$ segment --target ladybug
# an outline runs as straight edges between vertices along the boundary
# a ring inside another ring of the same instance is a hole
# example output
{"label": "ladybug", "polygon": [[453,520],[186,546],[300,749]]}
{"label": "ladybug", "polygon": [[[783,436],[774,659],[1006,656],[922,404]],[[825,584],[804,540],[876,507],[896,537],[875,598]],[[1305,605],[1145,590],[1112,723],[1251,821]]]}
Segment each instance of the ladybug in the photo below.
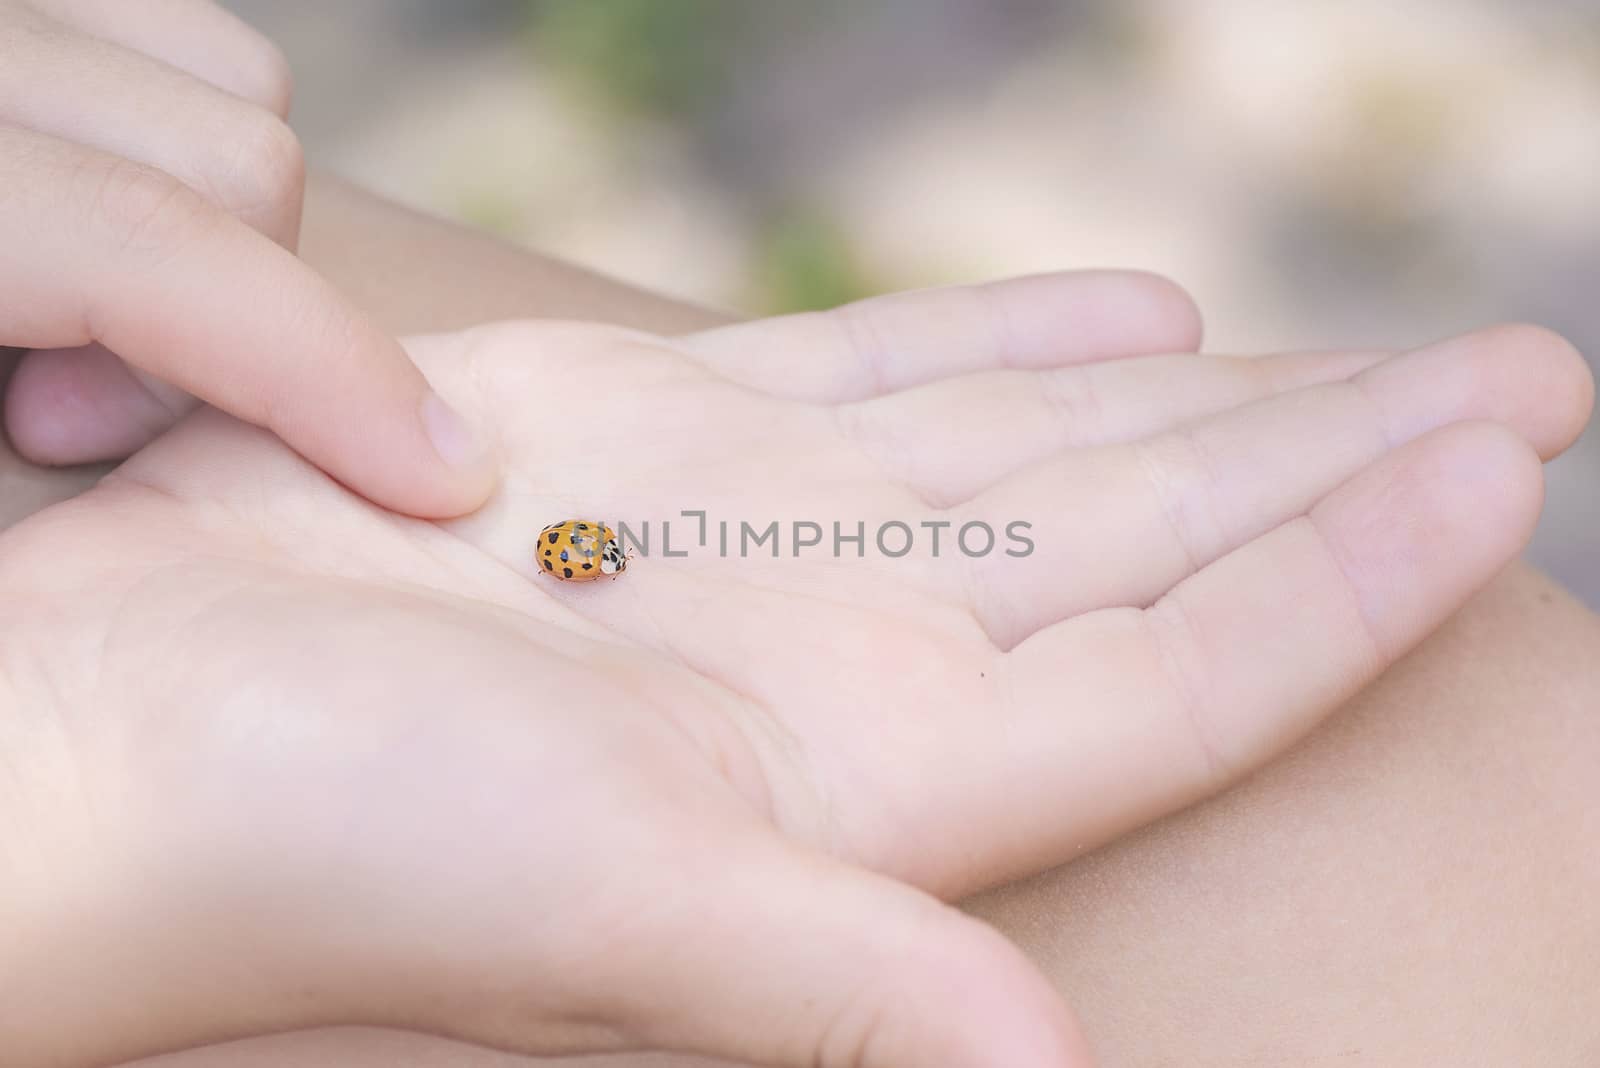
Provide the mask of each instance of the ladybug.
{"label": "ladybug", "polygon": [[605,575],[615,577],[626,569],[627,558],[612,529],[602,523],[586,520],[567,520],[544,527],[539,536],[536,558],[544,571],[562,580],[589,581]]}

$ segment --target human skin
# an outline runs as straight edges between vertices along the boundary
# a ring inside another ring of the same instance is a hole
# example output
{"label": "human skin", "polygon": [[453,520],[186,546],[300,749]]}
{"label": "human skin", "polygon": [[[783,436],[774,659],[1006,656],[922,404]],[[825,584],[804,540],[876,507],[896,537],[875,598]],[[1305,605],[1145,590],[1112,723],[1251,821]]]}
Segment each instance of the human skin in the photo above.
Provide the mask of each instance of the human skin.
{"label": "human skin", "polygon": [[[1519,566],[1294,755],[1238,791],[977,907],[1038,957],[1079,1004],[1100,1052],[1111,1064],[1213,1063],[1312,1063],[1330,1047],[1347,1052],[1341,1063],[1583,1063],[1592,1046],[1582,966],[1594,945],[1594,913],[1584,896],[1582,805],[1593,800],[1583,775],[1553,773],[1593,759],[1594,629],[1589,614]],[[438,326],[530,310],[558,315],[568,277],[588,315],[605,298],[602,283],[533,257],[521,282],[507,282],[525,255],[503,249],[476,261],[484,240],[373,202],[366,223],[383,223],[382,235],[321,231],[351,271],[364,268],[349,249],[382,249],[398,232],[431,263],[447,252],[463,264],[459,294],[436,277]],[[411,1035],[343,1031],[262,1040],[196,1055],[203,1063],[398,1064],[495,1063],[494,1055]],[[1429,857],[1442,867],[1471,856],[1485,834],[1507,848],[1508,862],[1544,876],[1548,895],[1574,898],[1566,909],[1527,910],[1528,920],[1512,929],[1474,892],[1493,893],[1499,882],[1444,873],[1463,890],[1442,910],[1412,873]],[[1285,926],[1309,936],[1318,930],[1303,921],[1256,933],[1231,900],[1212,905],[1234,881],[1271,880],[1276,906],[1339,918],[1338,944],[1349,945],[1351,929],[1365,932],[1357,951],[1323,952],[1320,969],[1306,969],[1301,943],[1284,936]],[[7,459],[5,505],[18,511],[81,486],[82,472],[45,472]],[[1429,924],[1477,924],[1481,967],[1423,954]],[[1549,968],[1497,969],[1490,964],[1559,937],[1570,936],[1574,981]],[[1328,797],[1339,783],[1386,787],[1388,793],[1331,818]],[[662,305],[618,287],[613,317],[648,327]],[[1380,963],[1392,979],[1381,1015],[1350,1010]],[[1509,762],[1551,770],[1538,805],[1529,804]],[[1240,841],[1279,842],[1315,834],[1323,852],[1239,851]],[[1254,950],[1251,982],[1228,983],[1232,968],[1203,956],[1237,954],[1242,945]],[[1522,1007],[1528,1026],[1499,1027],[1499,1016],[1468,1010],[1479,1001]],[[401,327],[417,327],[419,302],[408,298],[395,308],[367,307]],[[1164,1026],[1171,1013],[1127,1013],[1125,1003],[1149,1004],[1157,995],[1181,1011],[1181,1026]],[[1442,805],[1461,787],[1463,766],[1473,767],[1475,809]],[[1191,864],[1178,876],[1164,858],[1208,856],[1223,849],[1229,866]],[[1412,999],[1424,998],[1441,1026],[1419,1030]],[[697,324],[711,315],[686,308],[661,325]],[[1309,986],[1291,1012],[1282,1010],[1293,977]],[[1206,1046],[1191,1041],[1187,1028],[1209,1027]],[[474,278],[468,266],[484,259],[493,269]],[[1386,852],[1370,849],[1374,837],[1398,843]],[[1537,1010],[1552,1016],[1533,1026]]]}
{"label": "human skin", "polygon": [[734,315],[651,293],[476,231],[398,206],[325,172],[313,171],[307,182],[300,256],[394,335],[402,336],[458,330],[488,322],[533,318],[549,318],[603,322],[672,336],[734,321]]}
{"label": "human skin", "polygon": [[[1600,742],[1600,627],[1593,614],[1528,566],[1518,563],[1288,755],[1235,788],[1054,871],[972,900],[967,905],[1020,944],[1073,1000],[1103,1062],[1109,1066],[1338,1064],[1374,1068],[1524,1064],[1585,1068],[1600,1057],[1595,988],[1600,984],[1600,905],[1596,904]],[[312,182],[305,249],[323,271],[366,271],[393,258],[338,250],[385,250],[397,234],[418,253],[415,262],[453,262],[460,270],[427,275],[433,298],[382,308],[383,293],[347,276],[341,282],[400,330],[517,316],[521,308],[559,315],[568,276],[585,315],[672,330],[685,315],[695,327],[716,316],[688,307],[657,321],[661,303],[619,286],[608,295],[588,276],[501,246],[486,255],[485,239],[371,200],[362,216],[316,210],[363,194]],[[408,1033],[347,1028],[255,1039],[141,1063],[162,1068],[509,1068],[522,1058]],[[683,1066],[693,1059],[626,1055],[596,1063]],[[339,220],[355,217],[380,231],[340,230]]]}
{"label": "human skin", "polygon": [[[458,313],[462,324],[482,318],[497,318],[502,316],[487,310],[502,301],[512,304],[520,301],[520,307],[509,307],[506,315],[522,315],[550,310],[561,311],[560,307],[543,308],[541,302],[548,293],[550,305],[561,305],[564,281],[572,281],[565,291],[571,302],[566,307],[566,316],[590,318],[605,318],[606,292],[602,282],[579,275],[567,275],[558,267],[534,270],[531,266],[526,268],[527,277],[523,285],[495,286],[472,295],[472,303],[478,309],[466,316],[467,301],[463,301]],[[1502,1041],[1497,1047],[1494,1038],[1509,1033],[1516,1039],[1525,1038],[1527,1031],[1502,1026],[1496,1034],[1481,1034],[1471,1028],[1449,1028],[1443,1024],[1441,1030],[1450,1030],[1458,1040],[1452,1049],[1439,1040],[1440,1034],[1417,1026],[1410,1020],[1401,1020],[1410,1026],[1410,1037],[1413,1047],[1395,1047],[1386,1054],[1396,1063],[1410,1063],[1419,1058],[1434,1055],[1435,1049],[1443,1049],[1455,1063],[1474,1063],[1474,1057],[1483,1057],[1486,1063],[1493,1063],[1493,1057],[1527,1058],[1528,1050]],[[72,475],[58,480],[41,475],[35,469],[12,463],[6,475],[6,505],[22,510],[33,507],[54,494],[72,488]],[[1037,929],[1040,918],[1030,906],[1032,896],[1038,892],[1037,886],[1030,884],[1028,891],[1019,891],[1017,895],[1006,894],[1003,898],[1007,904],[995,910],[994,917],[1006,930],[1020,925],[1024,929]],[[1211,1050],[1218,1052],[1218,1063],[1242,1063],[1243,1057],[1229,1057],[1229,1045],[1227,1041],[1237,1030],[1229,1010],[1235,1007],[1211,996],[1210,988],[1206,988],[1206,1007],[1219,1007],[1217,1034],[1202,1034],[1201,1038],[1210,1043],[1206,1048],[1206,1055],[1210,1055]],[[1075,965],[1087,956],[1093,956],[1093,944],[1098,937],[1116,937],[1118,930],[1115,924],[1096,924],[1092,915],[1085,920],[1087,934],[1077,934],[1088,946],[1088,954],[1083,945],[1072,940],[1067,922],[1058,925],[1066,944],[1066,949],[1059,942],[1053,947],[1062,952],[1069,950]],[[666,304],[651,301],[641,294],[628,294],[613,305],[619,319],[624,315],[666,318],[676,314]],[[1301,1043],[1302,1049],[1297,1052],[1291,1050],[1282,1055],[1292,1061],[1297,1057],[1312,1063],[1328,1042],[1328,1034],[1318,1032],[1314,1025],[1309,1027],[1310,1034]],[[1173,1061],[1181,1063],[1203,1063],[1193,1046],[1184,1046],[1183,1042],[1196,1042],[1193,1031],[1177,1031],[1173,1038],[1178,1040],[1178,1049],[1182,1051]],[[504,278],[501,271],[509,267],[509,257],[501,253],[491,253],[489,245],[472,251],[472,257],[479,262],[497,261],[492,273]],[[1091,1031],[1106,1057],[1111,1057],[1117,1041],[1114,1028],[1104,1028],[1091,1021]],[[398,294],[409,293],[414,297],[432,288],[441,288],[436,277],[410,289],[398,284],[394,272],[390,272],[390,276],[383,284]],[[1118,991],[1114,983],[1098,982],[1082,998],[1092,1006],[1096,1000],[1096,993],[1104,993],[1108,987],[1112,993],[1106,995],[1106,1002],[1115,1001],[1129,991]],[[1223,952],[1231,962],[1237,955],[1238,932],[1229,931],[1226,938],[1219,938]],[[1531,1020],[1523,1013],[1523,1022],[1547,1025],[1545,1030],[1563,1034],[1562,1020]],[[1138,1020],[1138,1024],[1127,1029],[1136,1042],[1146,1041],[1146,1020]],[[1404,945],[1389,929],[1374,925],[1374,930],[1391,936],[1387,942],[1372,946],[1374,953],[1386,945]],[[1144,977],[1137,977],[1130,992],[1142,998],[1149,998],[1151,992],[1144,983]],[[1362,985],[1359,980],[1351,980],[1347,985],[1339,986],[1339,990],[1354,990],[1355,994],[1370,994],[1370,986]],[[84,357],[103,366],[106,353],[85,351],[78,360],[78,366],[82,366]],[[16,393],[20,398],[25,393],[49,393],[39,388],[42,380],[35,373],[29,390]],[[1360,1049],[1360,1042],[1351,1041],[1345,1059],[1338,1063],[1349,1063],[1349,1054],[1364,1055],[1366,1050]],[[1071,989],[1074,970],[1061,968],[1061,982]],[[1326,992],[1321,983],[1314,983],[1312,990],[1307,991],[1307,1000]],[[154,346],[135,341],[130,355],[138,355],[141,349],[154,350]],[[1566,1001],[1578,1013],[1587,1005],[1579,998]],[[1079,896],[1087,903],[1093,903],[1093,894],[1080,891],[1077,896],[1066,900],[1077,900]],[[1526,1007],[1528,1000],[1507,999],[1507,1005]],[[1579,953],[1593,943],[1580,941],[1573,948]],[[57,427],[58,422],[35,422],[34,427]],[[1559,1063],[1556,1057],[1538,1057],[1539,1063]],[[699,312],[685,312],[685,320],[695,321]],[[36,437],[29,439],[30,447],[40,449],[40,440]],[[416,311],[425,301],[420,304],[411,304],[409,315],[416,318]],[[1543,826],[1531,816],[1527,821],[1531,828]],[[35,360],[35,372],[46,367],[42,360]],[[261,226],[270,232],[274,227],[274,222],[267,221]],[[1135,1058],[1129,1063],[1147,1063],[1149,1057]],[[242,361],[247,366],[262,365],[259,360]],[[1538,978],[1549,974],[1549,968],[1538,969]],[[1286,987],[1281,985],[1274,989],[1274,994],[1282,994]],[[1496,805],[1490,815],[1498,815],[1502,806]],[[387,1063],[394,1063],[399,1054],[391,1054]],[[433,239],[443,244],[443,237],[436,232]],[[1281,1063],[1273,1057],[1266,1057],[1266,1063]],[[1410,924],[1408,931],[1413,927],[1426,928],[1426,924]],[[285,228],[289,243],[293,243],[293,235]],[[54,366],[66,366],[66,362],[58,359]],[[1526,985],[1523,990],[1536,990],[1536,985]],[[1300,1014],[1296,1022],[1306,1020],[1307,1014]],[[517,277],[518,271],[512,268],[509,277]],[[1203,957],[1202,951],[1192,950],[1199,959]],[[1543,1007],[1550,1003],[1549,998],[1539,1002]],[[1116,849],[1108,855],[1118,855],[1123,849]],[[1313,953],[1323,945],[1309,946]],[[1069,870],[1082,870],[1083,865],[1076,865]],[[315,1055],[302,1050],[307,1056],[315,1060]],[[1324,972],[1317,972],[1313,978],[1321,978]],[[40,344],[51,344],[47,336]],[[1564,902],[1550,904],[1552,910]],[[368,288],[375,289],[374,283],[368,282]],[[1286,941],[1290,946],[1299,947],[1296,943]],[[1016,902],[1022,902],[1021,911],[1016,906]],[[1161,834],[1158,830],[1149,834],[1156,836]],[[1314,1023],[1322,1017],[1311,1017]],[[450,1063],[461,1063],[456,1057]],[[133,393],[133,397],[141,397],[141,393]],[[230,403],[225,396],[221,403]],[[1061,893],[1070,894],[1070,887]],[[343,1057],[344,1063],[349,1062],[349,1057]],[[26,411],[41,411],[37,407]],[[55,443],[45,443],[46,449]],[[1301,960],[1307,951],[1301,950]],[[290,438],[295,435],[291,426]],[[1566,886],[1558,881],[1556,886]],[[1133,937],[1133,932],[1128,932],[1128,937]],[[1107,1018],[1116,1018],[1107,1013]],[[1092,858],[1088,864],[1094,866]]]}
{"label": "human skin", "polygon": [[203,400],[240,418],[271,429],[308,459],[370,499],[405,514],[454,517],[480,506],[498,477],[484,442],[430,387],[397,343],[293,254],[301,217],[304,165],[297,139],[283,120],[290,94],[287,67],[275,47],[209,0],[130,5],[117,0],[0,0],[0,214],[0,345],[19,350],[0,416],[9,445],[23,458],[56,465],[117,459],[151,439]]}
{"label": "human skin", "polygon": [[[1591,613],[1531,569],[1509,570],[1428,641],[1283,758],[1238,787],[1052,872],[972,900],[966,906],[1017,941],[1072,1000],[1106,1068],[1321,1066],[1399,1068],[1433,1065],[1589,1068],[1600,1060],[1600,905],[1596,902],[1600,745],[1600,625]],[[340,1029],[256,1039],[140,1063],[145,1068],[515,1068],[539,1062],[393,1030]],[[639,1056],[594,1059],[606,1068],[690,1068],[692,1057]]]}
{"label": "human skin", "polygon": [[[543,317],[604,322],[666,334],[682,333],[732,322],[731,315],[648,293],[552,258],[506,244],[492,237],[402,208],[328,174],[313,172],[306,182],[300,256],[393,336],[441,332],[493,321]],[[48,505],[75,495],[90,486],[110,468],[108,464],[45,466],[23,460],[0,434],[0,530]],[[0,348],[0,386],[8,380],[21,353]],[[133,391],[125,400],[138,404],[151,399]],[[130,421],[144,426],[142,409]]]}
{"label": "human skin", "polygon": [[[922,1063],[958,1048],[964,1063],[1082,1063],[1070,1030],[1008,948],[893,881],[952,897],[1068,856],[1206,793],[1261,760],[1417,640],[1517,549],[1537,509],[1537,466],[1568,443],[1586,412],[1569,397],[1588,380],[1568,347],[1538,330],[1495,330],[1392,359],[1343,353],[1255,362],[1139,353],[1183,344],[1191,332],[1168,288],[1141,277],[1086,274],[895,298],[836,313],[720,330],[674,341],[586,325],[518,324],[412,344],[434,384],[499,435],[511,479],[489,510],[446,529],[374,513],[261,434],[207,412],[141,453],[96,489],[14,528],[0,548],[8,621],[2,679],[12,708],[13,811],[23,831],[8,908],[18,983],[6,992],[6,1046],[21,1064],[92,1063],[129,1051],[340,1020],[399,1023],[526,1050],[591,1050],[629,1044],[724,1050],[784,1063]],[[665,517],[691,497],[715,511],[966,517],[1033,507],[1040,554],[1025,565],[928,558],[857,563],[717,559],[645,569],[599,594],[531,581],[526,531],[578,496],[603,513]],[[663,848],[671,861],[627,872],[628,894],[613,899],[616,860]],[[576,366],[609,385],[579,408],[558,388]],[[658,968],[667,949],[710,986],[673,984]],[[681,898],[691,870],[697,917],[634,905]],[[114,977],[161,963],[133,1006]],[[1288,461],[1288,446],[1308,435],[1323,444],[1316,458]],[[118,919],[128,885],[142,886],[140,915]],[[186,650],[182,672],[152,670],[172,647]],[[56,927],[67,901],[88,926]]]}

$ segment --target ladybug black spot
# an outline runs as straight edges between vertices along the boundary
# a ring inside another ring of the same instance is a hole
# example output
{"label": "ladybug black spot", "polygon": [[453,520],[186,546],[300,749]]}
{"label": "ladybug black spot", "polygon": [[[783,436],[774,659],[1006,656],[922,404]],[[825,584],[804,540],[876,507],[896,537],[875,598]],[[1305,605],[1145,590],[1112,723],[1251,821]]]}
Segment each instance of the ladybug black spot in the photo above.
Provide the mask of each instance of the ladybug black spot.
{"label": "ladybug black spot", "polygon": [[551,556],[553,551],[547,548],[544,555],[547,557]]}
{"label": "ladybug black spot", "polygon": [[552,545],[557,542],[559,538],[559,532],[552,532],[547,535],[549,541]]}
{"label": "ladybug black spot", "polygon": [[569,558],[568,551],[565,549],[563,549],[560,554],[559,558],[563,563],[568,562]]}
{"label": "ladybug black spot", "polygon": [[564,577],[569,578],[573,577],[573,570],[570,568],[563,568]]}
{"label": "ladybug black spot", "polygon": [[553,571],[553,565],[551,561],[547,559],[543,563],[546,570]]}
{"label": "ladybug black spot", "polygon": [[588,530],[588,524],[579,522],[576,526],[576,530]]}
{"label": "ladybug black spot", "polygon": [[581,568],[586,571],[592,569],[593,565],[589,563],[584,563]]}

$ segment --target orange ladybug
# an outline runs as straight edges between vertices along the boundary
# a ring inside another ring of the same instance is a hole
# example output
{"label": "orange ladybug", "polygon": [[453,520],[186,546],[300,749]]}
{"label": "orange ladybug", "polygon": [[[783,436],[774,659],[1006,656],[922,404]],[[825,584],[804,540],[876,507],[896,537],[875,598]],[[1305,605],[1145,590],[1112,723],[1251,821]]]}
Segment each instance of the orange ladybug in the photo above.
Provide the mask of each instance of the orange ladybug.
{"label": "orange ladybug", "polygon": [[605,524],[588,520],[567,520],[546,526],[540,532],[536,557],[545,572],[565,581],[589,581],[605,575],[614,577],[626,570],[627,558],[613,530]]}

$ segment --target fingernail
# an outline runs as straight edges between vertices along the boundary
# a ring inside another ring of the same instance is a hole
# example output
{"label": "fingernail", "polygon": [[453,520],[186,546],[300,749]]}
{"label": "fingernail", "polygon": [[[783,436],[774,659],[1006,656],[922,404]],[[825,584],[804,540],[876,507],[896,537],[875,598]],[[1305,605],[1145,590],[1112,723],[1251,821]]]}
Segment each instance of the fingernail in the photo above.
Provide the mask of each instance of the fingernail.
{"label": "fingernail", "polygon": [[488,452],[488,444],[468,421],[437,394],[430,392],[422,405],[422,419],[429,438],[439,456],[449,465],[456,468],[468,469],[483,466]]}

